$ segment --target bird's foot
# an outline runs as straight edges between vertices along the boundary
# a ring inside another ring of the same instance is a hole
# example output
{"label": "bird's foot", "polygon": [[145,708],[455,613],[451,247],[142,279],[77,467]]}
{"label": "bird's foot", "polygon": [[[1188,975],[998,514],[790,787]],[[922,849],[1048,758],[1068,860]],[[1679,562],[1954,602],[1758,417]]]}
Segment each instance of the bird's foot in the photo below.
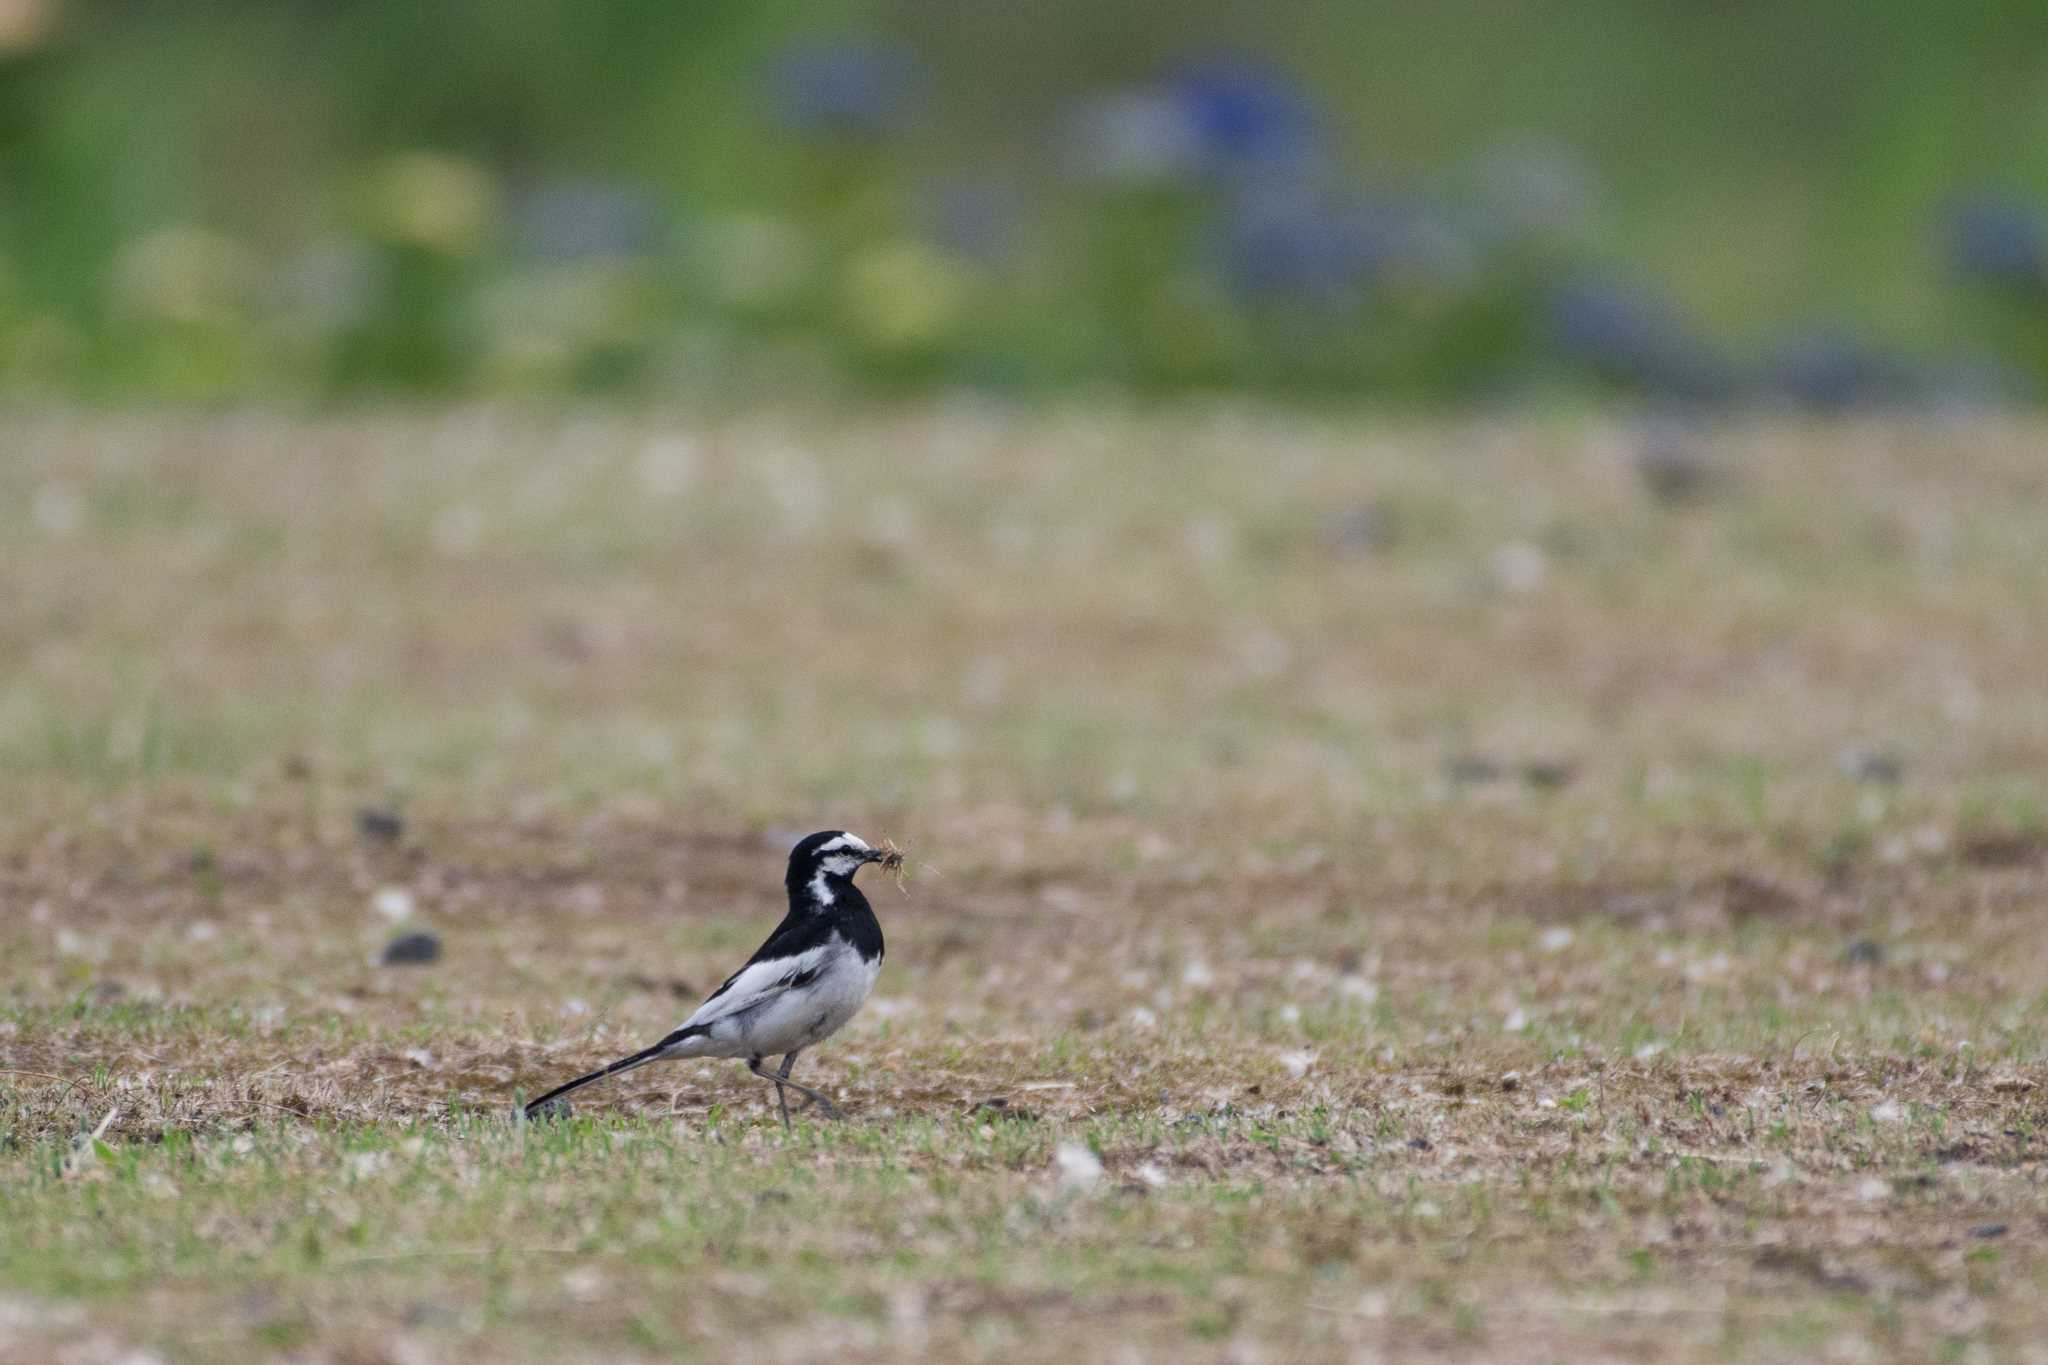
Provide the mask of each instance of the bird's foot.
{"label": "bird's foot", "polygon": [[[794,1107],[795,1112],[799,1113],[816,1110],[821,1117],[834,1120],[844,1120],[847,1116],[834,1102],[815,1092],[808,1092]],[[785,1126],[788,1118],[785,1114]]]}

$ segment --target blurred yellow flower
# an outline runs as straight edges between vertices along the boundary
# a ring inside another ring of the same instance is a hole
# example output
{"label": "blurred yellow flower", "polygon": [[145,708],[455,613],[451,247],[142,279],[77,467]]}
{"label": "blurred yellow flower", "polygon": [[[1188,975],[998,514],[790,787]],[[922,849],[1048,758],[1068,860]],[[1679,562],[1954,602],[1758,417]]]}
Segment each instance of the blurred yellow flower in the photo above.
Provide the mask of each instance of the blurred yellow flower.
{"label": "blurred yellow flower", "polygon": [[154,322],[231,326],[244,319],[256,284],[258,266],[250,252],[235,240],[213,230],[191,225],[175,225],[154,230],[123,245],[112,262],[107,283],[109,308],[117,316]]}
{"label": "blurred yellow flower", "polygon": [[700,284],[711,297],[727,307],[744,312],[771,312],[792,305],[808,288],[816,269],[817,250],[809,234],[800,226],[785,219],[762,213],[732,212],[703,219],[692,238],[690,257]]}
{"label": "blurred yellow flower", "polygon": [[973,288],[975,268],[957,254],[916,241],[900,240],[879,244],[856,254],[849,263],[845,283],[845,301],[851,326],[869,342],[884,349],[913,350],[939,343],[958,325]]}
{"label": "blurred yellow flower", "polygon": [[614,261],[594,260],[512,275],[480,291],[471,307],[476,331],[485,339],[479,368],[486,384],[508,388],[565,381],[581,358],[608,348],[629,348],[642,339],[648,326],[644,274]]}
{"label": "blurred yellow flower", "polygon": [[439,153],[412,151],[394,155],[380,164],[370,178],[367,197],[368,229],[384,239],[449,255],[466,254],[477,246],[494,221],[498,206],[498,190],[491,173],[471,160]]}

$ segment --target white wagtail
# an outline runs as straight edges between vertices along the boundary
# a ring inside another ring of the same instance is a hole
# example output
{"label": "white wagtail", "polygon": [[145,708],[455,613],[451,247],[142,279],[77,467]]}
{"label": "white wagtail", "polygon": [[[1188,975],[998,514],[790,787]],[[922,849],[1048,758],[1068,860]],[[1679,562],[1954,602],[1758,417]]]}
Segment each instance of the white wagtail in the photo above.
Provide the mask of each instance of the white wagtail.
{"label": "white wagtail", "polygon": [[[785,1086],[805,1094],[828,1118],[842,1115],[826,1095],[788,1079],[798,1053],[838,1031],[855,1015],[871,991],[883,963],[884,939],[875,914],[852,880],[859,868],[875,861],[892,868],[902,864],[901,852],[874,848],[855,834],[827,830],[803,838],[791,852],[786,877],[790,910],[775,930],[747,962],[670,1034],[651,1046],[547,1092],[526,1106],[526,1117],[535,1117],[558,1098],[594,1082],[656,1062],[704,1057],[746,1058],[752,1073],[775,1084],[784,1129],[790,1122]],[[779,1071],[764,1070],[764,1057],[783,1054]]]}

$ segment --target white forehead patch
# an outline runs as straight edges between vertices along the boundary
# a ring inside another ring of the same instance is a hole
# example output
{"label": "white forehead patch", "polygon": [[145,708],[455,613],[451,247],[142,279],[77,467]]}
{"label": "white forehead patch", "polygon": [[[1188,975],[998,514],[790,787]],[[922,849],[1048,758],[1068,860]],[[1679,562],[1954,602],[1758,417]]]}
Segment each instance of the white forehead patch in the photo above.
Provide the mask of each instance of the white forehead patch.
{"label": "white forehead patch", "polygon": [[849,851],[864,853],[871,851],[871,847],[867,842],[855,835],[843,833],[819,846],[817,853],[820,858],[836,852]]}

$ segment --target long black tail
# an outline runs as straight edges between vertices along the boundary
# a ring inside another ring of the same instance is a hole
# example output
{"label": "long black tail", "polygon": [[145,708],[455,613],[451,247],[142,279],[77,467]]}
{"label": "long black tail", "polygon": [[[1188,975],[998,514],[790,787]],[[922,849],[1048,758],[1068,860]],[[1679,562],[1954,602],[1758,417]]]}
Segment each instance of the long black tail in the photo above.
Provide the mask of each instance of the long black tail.
{"label": "long black tail", "polygon": [[657,1060],[683,1040],[705,1033],[706,1029],[700,1026],[679,1028],[648,1048],[612,1063],[606,1067],[573,1080],[546,1093],[525,1105],[525,1117],[534,1117],[541,1107],[562,1096],[592,1083],[639,1067]]}
{"label": "long black tail", "polygon": [[573,1080],[546,1093],[527,1104],[524,1111],[526,1117],[531,1118],[544,1106],[557,1098],[595,1082],[658,1060],[669,1044],[667,1039],[660,1043],[612,1063],[601,1069]]}

